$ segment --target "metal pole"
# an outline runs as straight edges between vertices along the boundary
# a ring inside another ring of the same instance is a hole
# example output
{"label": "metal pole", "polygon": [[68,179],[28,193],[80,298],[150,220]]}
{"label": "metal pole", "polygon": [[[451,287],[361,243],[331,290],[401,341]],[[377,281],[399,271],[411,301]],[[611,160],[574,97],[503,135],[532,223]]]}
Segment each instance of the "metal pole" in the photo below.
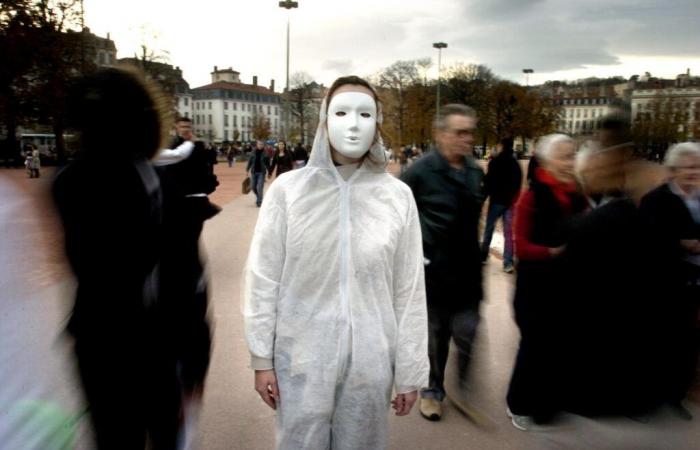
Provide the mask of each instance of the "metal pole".
{"label": "metal pole", "polygon": [[[288,14],[287,29],[287,43],[286,66],[286,88],[285,90],[287,95],[289,94],[289,90],[290,86],[289,83],[290,43],[290,19]],[[286,141],[288,140],[289,130],[289,117],[291,112],[287,101],[285,107],[285,131],[284,136]]]}
{"label": "metal pole", "polygon": [[436,109],[436,113],[439,118],[440,112],[440,98],[441,76],[441,48],[438,48],[438,83],[437,88]]}
{"label": "metal pole", "polygon": [[436,107],[436,113],[439,117],[440,111],[440,99],[441,77],[441,51],[443,48],[447,48],[447,44],[443,42],[432,43],[434,48],[438,49],[438,82],[437,86]]}

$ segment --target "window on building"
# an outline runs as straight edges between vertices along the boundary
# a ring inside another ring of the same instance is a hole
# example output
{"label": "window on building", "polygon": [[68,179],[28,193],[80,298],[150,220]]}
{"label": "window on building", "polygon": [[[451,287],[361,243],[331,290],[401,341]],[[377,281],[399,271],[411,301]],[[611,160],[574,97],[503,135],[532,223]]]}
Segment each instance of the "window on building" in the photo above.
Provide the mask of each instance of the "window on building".
{"label": "window on building", "polygon": [[189,112],[185,112],[184,115],[184,117],[189,118],[188,113]]}
{"label": "window on building", "polygon": [[586,118],[588,117],[588,111],[589,110],[585,109],[583,111],[583,117]]}
{"label": "window on building", "polygon": [[226,141],[230,140],[228,138],[228,130],[224,130],[224,140]]}
{"label": "window on building", "polygon": [[211,110],[212,108],[212,102],[208,102],[208,109]]}
{"label": "window on building", "polygon": [[233,118],[233,126],[236,127],[237,127],[237,116],[234,115]]}
{"label": "window on building", "polygon": [[229,125],[229,119],[228,115],[224,115],[224,126],[228,127]]}
{"label": "window on building", "polygon": [[225,101],[224,104],[224,110],[228,110],[228,104],[229,106],[228,102]]}
{"label": "window on building", "polygon": [[186,96],[184,99],[184,105],[187,106],[189,105],[189,100]]}
{"label": "window on building", "polygon": [[576,111],[576,118],[580,118],[581,111],[582,110],[578,109]]}
{"label": "window on building", "polygon": [[236,111],[237,111],[237,104],[235,101],[233,104],[233,110]]}
{"label": "window on building", "polygon": [[278,107],[275,107],[275,115],[279,115]]}
{"label": "window on building", "polygon": [[247,122],[249,127],[252,127],[252,119],[251,117],[247,117]]}
{"label": "window on building", "polygon": [[259,105],[259,108],[258,110],[261,114],[263,111],[263,106],[261,105]]}
{"label": "window on building", "polygon": [[268,104],[267,109],[267,114],[270,115],[271,113],[271,108]]}
{"label": "window on building", "polygon": [[208,115],[208,124],[211,125],[212,123],[212,115],[210,115],[212,114]]}
{"label": "window on building", "polygon": [[278,120],[276,119],[274,119],[274,128],[277,129],[278,125]]}

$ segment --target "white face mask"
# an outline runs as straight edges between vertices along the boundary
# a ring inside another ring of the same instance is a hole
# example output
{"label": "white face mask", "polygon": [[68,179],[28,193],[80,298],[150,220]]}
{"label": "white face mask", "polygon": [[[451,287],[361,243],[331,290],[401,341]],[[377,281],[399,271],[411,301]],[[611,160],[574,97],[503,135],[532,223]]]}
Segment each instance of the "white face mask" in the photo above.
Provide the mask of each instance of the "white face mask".
{"label": "white face mask", "polygon": [[377,117],[377,107],[374,98],[366,93],[356,92],[341,92],[333,97],[328,107],[328,116],[327,121],[329,138],[332,148],[345,157],[353,159],[361,158],[369,149],[375,137]]}

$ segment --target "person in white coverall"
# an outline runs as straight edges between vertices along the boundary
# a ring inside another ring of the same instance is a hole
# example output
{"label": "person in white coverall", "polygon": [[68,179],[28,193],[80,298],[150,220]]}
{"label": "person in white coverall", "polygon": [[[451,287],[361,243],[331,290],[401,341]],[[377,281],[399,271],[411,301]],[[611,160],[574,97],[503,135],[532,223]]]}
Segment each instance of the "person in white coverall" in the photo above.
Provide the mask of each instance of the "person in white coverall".
{"label": "person in white coverall", "polygon": [[418,389],[427,384],[429,369],[427,350],[427,323],[421,230],[415,202],[410,188],[386,172],[387,157],[378,130],[381,119],[377,95],[367,82],[354,76],[337,79],[324,102],[311,156],[307,167],[280,175],[269,189],[258,218],[245,273],[244,294],[245,331],[256,381],[256,389],[267,404],[277,411],[277,447],[281,449],[384,449],[388,443],[388,416],[393,385],[396,395],[392,403],[397,415],[407,415],[416,400]]}

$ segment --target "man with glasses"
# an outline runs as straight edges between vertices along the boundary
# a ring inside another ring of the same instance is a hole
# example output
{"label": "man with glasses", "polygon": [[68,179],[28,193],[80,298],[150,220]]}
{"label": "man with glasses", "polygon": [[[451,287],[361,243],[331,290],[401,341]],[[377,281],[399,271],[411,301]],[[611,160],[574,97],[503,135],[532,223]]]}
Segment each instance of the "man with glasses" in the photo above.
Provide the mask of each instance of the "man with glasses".
{"label": "man with glasses", "polygon": [[422,231],[425,265],[425,275],[429,328],[429,355],[431,366],[429,386],[421,392],[420,413],[428,420],[437,421],[442,417],[442,401],[445,396],[444,377],[451,337],[458,348],[458,363],[459,387],[463,388],[472,350],[472,345],[480,318],[479,307],[482,296],[482,278],[478,229],[483,199],[482,189],[483,171],[473,157],[473,145],[477,119],[475,111],[464,105],[453,104],[442,107],[434,122],[434,135],[437,147],[413,164],[400,178],[411,187],[418,207]]}

